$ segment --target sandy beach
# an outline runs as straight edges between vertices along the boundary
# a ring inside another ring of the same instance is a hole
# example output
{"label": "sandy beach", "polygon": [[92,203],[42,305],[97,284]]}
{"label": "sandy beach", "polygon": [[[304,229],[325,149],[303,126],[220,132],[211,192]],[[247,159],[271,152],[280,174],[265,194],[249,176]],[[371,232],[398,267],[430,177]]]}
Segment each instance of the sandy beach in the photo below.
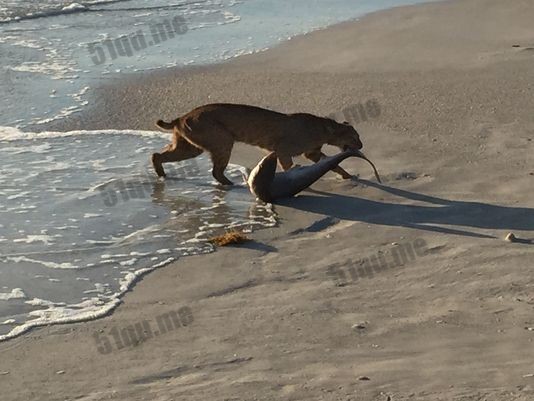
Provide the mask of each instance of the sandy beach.
{"label": "sandy beach", "polygon": [[[377,184],[370,168],[363,160],[347,159],[341,166],[361,180],[341,180],[331,172],[298,197],[276,205],[278,227],[253,232],[249,243],[198,256],[185,257],[142,278],[112,314],[96,321],[40,328],[0,344],[0,385],[3,401],[126,400],[306,400],[381,401],[418,400],[493,401],[534,399],[534,61],[533,1],[462,0],[394,8],[293,39],[273,49],[217,65],[138,74],[96,89],[87,112],[39,129],[70,130],[124,129],[153,130],[156,119],[170,120],[201,104],[219,102],[246,103],[281,111],[332,115],[353,123],[360,134],[366,155],[378,166],[384,185]],[[128,345],[114,335],[147,324],[161,328],[149,338]],[[233,151],[232,162],[252,168],[263,155],[262,151],[240,144]],[[380,113],[354,114],[371,101],[379,104]],[[167,323],[163,331],[161,322],[178,315],[181,325]],[[364,270],[367,265],[386,260],[387,266]],[[510,231],[519,239],[515,243],[503,240]],[[401,264],[394,262],[401,248],[406,256]]]}

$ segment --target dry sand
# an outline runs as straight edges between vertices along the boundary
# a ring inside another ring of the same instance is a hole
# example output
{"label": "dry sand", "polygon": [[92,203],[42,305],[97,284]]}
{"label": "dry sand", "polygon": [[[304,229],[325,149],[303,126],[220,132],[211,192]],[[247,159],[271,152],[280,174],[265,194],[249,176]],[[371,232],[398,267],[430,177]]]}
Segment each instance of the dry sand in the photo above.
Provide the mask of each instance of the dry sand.
{"label": "dry sand", "polygon": [[[218,101],[250,103],[287,112],[304,111],[325,115],[374,98],[381,104],[381,116],[357,124],[368,156],[378,165],[385,186],[375,185],[370,167],[362,160],[345,160],[343,167],[371,181],[347,182],[330,173],[309,191],[277,208],[281,226],[253,233],[254,243],[197,257],[189,257],[153,273],[140,282],[111,316],[94,322],[44,328],[0,344],[0,384],[2,400],[376,400],[534,400],[534,245],[503,241],[508,231],[525,240],[534,239],[534,1],[465,0],[393,9],[295,39],[272,50],[216,66],[136,76],[98,90],[92,112],[53,128],[150,128],[157,118],[172,118],[200,104]],[[194,320],[190,325],[108,354],[99,353],[93,336],[157,317],[186,305],[192,308]],[[337,286],[326,272],[335,265],[346,273],[364,257],[383,255],[418,239],[426,241],[428,253],[397,267]],[[263,153],[240,145],[232,160],[252,166]]]}

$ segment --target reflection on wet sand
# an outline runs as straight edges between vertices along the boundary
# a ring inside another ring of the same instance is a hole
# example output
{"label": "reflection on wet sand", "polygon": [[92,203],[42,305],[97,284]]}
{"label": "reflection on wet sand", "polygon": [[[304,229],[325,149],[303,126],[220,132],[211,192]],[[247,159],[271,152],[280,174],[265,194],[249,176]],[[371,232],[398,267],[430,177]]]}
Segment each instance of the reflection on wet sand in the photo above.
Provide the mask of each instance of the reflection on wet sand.
{"label": "reflection on wet sand", "polygon": [[224,189],[217,185],[208,184],[201,187],[202,197],[195,199],[166,190],[168,183],[164,180],[159,180],[153,184],[153,191],[151,198],[154,203],[165,207],[172,216],[166,224],[166,229],[175,232],[177,241],[183,241],[183,233],[195,233],[195,240],[201,241],[232,228],[240,229],[246,232],[263,227],[277,224],[270,205],[254,202],[246,187],[242,185]]}

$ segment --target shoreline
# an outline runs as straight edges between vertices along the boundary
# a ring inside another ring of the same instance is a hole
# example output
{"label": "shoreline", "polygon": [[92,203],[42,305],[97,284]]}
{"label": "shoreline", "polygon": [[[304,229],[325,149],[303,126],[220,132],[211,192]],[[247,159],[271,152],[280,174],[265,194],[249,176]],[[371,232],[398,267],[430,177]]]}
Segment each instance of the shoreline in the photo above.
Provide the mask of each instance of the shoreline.
{"label": "shoreline", "polygon": [[89,122],[86,130],[107,129],[131,129],[154,130],[154,125],[137,123],[132,125],[110,126],[101,125],[95,121],[107,108],[103,106],[92,104],[103,98],[110,98],[113,91],[122,86],[134,85],[140,79],[156,80],[174,78],[178,75],[182,75],[186,78],[199,75],[223,71],[227,69],[236,69],[252,60],[253,64],[262,55],[285,47],[299,41],[313,41],[313,35],[344,28],[374,18],[382,19],[388,13],[404,12],[413,8],[445,3],[453,3],[458,0],[429,0],[421,3],[396,6],[369,12],[357,17],[330,25],[313,29],[305,33],[297,34],[266,49],[260,49],[253,53],[241,55],[220,61],[207,64],[189,65],[152,70],[125,73],[122,77],[115,78],[114,82],[103,84],[91,89],[92,95],[89,101],[90,107],[86,107],[79,113],[72,114],[66,118],[39,125],[29,125],[29,131],[39,132],[48,131],[64,131],[75,130],[83,124]]}
{"label": "shoreline", "polygon": [[[265,52],[269,52],[292,41],[307,37],[316,33],[357,22],[365,18],[369,18],[377,14],[394,10],[420,6],[440,2],[451,2],[455,0],[413,0],[421,3],[408,4],[392,6],[382,9],[366,12],[363,14],[344,21],[336,22],[329,25],[316,27],[301,33],[297,33],[292,36],[287,37],[287,39],[276,42],[265,48],[259,48],[253,52],[247,52],[225,59],[202,64],[194,64],[163,68],[154,68],[143,71],[121,73],[121,75],[112,76],[112,82],[98,85],[88,90],[94,94],[88,99],[84,99],[91,103],[105,95],[100,95],[103,90],[105,94],[107,88],[111,88],[123,85],[128,85],[133,81],[149,77],[155,77],[160,76],[172,71],[186,75],[202,72],[208,72],[212,69],[223,68],[228,65],[234,67],[241,61]],[[51,130],[65,131],[70,129],[70,127],[80,126],[79,120],[86,120],[87,115],[97,114],[103,110],[99,109],[93,113],[91,107],[86,106],[79,112],[69,114],[62,118],[52,117],[48,122],[40,124],[28,124],[22,131],[40,132]],[[104,129],[99,125],[91,125],[97,129]],[[155,128],[146,125],[144,129]],[[107,127],[111,129],[115,129],[115,127]],[[131,129],[140,129],[136,127]],[[82,91],[86,91],[85,87]]]}
{"label": "shoreline", "polygon": [[[490,400],[528,400],[534,395],[531,382],[532,338],[525,326],[533,325],[531,304],[534,300],[527,245],[507,243],[501,239],[511,230],[520,238],[534,238],[532,189],[533,69],[534,34],[528,30],[534,13],[524,4],[502,4],[495,0],[467,0],[404,6],[372,13],[360,19],[306,34],[269,50],[185,73],[178,69],[148,74],[97,90],[98,102],[90,112],[69,120],[69,129],[146,129],[158,118],[173,118],[201,103],[223,101],[251,103],[281,111],[305,111],[323,116],[375,98],[381,106],[381,116],[358,123],[366,153],[377,165],[385,185],[375,185],[371,169],[359,160],[347,160],[342,167],[365,178],[357,183],[339,180],[329,173],[301,197],[276,206],[280,226],[253,232],[251,244],[185,258],[150,273],[122,298],[123,302],[111,315],[94,321],[37,329],[1,344],[0,380],[9,400],[42,399],[203,399],[367,399],[428,400],[437,398],[470,400],[484,395]],[[326,274],[330,267],[392,251],[399,244],[411,244],[424,239],[430,252],[401,269],[381,271],[373,277],[337,287]],[[102,356],[93,340],[94,333],[109,334],[114,327],[120,330],[186,306],[192,308],[193,323]],[[230,161],[250,167],[260,159],[261,152],[239,144]],[[354,37],[369,39],[354,43]]]}

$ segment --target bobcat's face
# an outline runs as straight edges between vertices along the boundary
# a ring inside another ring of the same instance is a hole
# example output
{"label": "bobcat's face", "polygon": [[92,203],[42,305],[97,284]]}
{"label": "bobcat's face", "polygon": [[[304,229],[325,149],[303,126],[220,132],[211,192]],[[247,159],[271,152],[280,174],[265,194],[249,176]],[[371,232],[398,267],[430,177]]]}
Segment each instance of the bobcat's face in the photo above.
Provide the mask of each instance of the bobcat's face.
{"label": "bobcat's face", "polygon": [[330,134],[330,138],[328,142],[331,145],[339,147],[342,150],[347,150],[349,149],[358,150],[362,149],[363,145],[357,132],[347,121],[341,124],[334,122],[335,125],[329,127]]}

